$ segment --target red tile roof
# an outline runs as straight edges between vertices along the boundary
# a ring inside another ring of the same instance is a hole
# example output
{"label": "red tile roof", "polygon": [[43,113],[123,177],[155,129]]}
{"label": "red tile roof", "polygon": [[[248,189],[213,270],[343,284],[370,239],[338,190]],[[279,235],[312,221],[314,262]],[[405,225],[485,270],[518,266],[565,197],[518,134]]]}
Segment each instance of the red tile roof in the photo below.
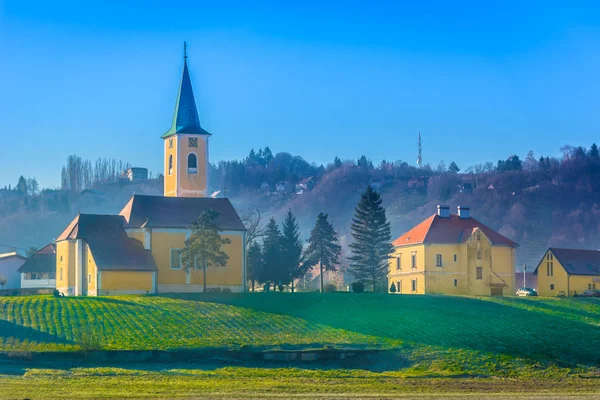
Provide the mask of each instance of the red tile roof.
{"label": "red tile roof", "polygon": [[489,238],[493,245],[516,247],[519,245],[473,218],[461,218],[457,215],[451,215],[450,218],[442,218],[436,214],[433,215],[396,239],[393,243],[394,246],[403,246],[417,244],[441,244],[464,243],[478,227]]}

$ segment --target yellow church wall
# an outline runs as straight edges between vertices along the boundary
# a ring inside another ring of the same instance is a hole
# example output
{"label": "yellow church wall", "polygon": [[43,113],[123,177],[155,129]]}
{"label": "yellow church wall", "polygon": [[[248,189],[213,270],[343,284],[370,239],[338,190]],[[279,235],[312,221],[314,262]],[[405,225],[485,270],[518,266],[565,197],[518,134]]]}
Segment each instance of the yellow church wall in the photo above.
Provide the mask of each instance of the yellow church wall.
{"label": "yellow church wall", "polygon": [[56,289],[65,295],[73,293],[75,285],[75,265],[76,257],[75,246],[76,240],[65,240],[57,243],[56,254]]}
{"label": "yellow church wall", "polygon": [[[159,292],[170,292],[201,291],[203,284],[203,269],[190,269],[189,276],[184,269],[179,270],[171,269],[170,249],[181,249],[185,248],[186,230],[161,231],[153,230],[152,235],[152,253],[158,268],[158,286]],[[223,246],[223,250],[228,254],[229,258],[225,267],[209,267],[207,271],[207,287],[228,287],[233,291],[242,291],[244,286],[243,267],[243,234],[239,233],[223,233],[222,237],[231,239],[231,243]]]}
{"label": "yellow church wall", "polygon": [[186,284],[186,274],[183,269],[179,270],[171,269],[170,261],[170,249],[181,249],[185,248],[186,232],[183,230],[179,232],[174,231],[170,232],[160,232],[152,231],[151,244],[152,254],[158,268],[158,284]]}
{"label": "yellow church wall", "polygon": [[[177,134],[172,136],[164,140],[165,151],[164,166],[164,195],[170,197],[177,197],[177,178],[178,164],[177,149],[178,145]],[[173,161],[172,170],[169,174],[169,161],[168,163],[169,156],[172,156]]]}
{"label": "yellow church wall", "polygon": [[139,241],[143,244],[144,242],[144,232],[137,230],[127,230],[127,233],[129,237],[135,239]]}
{"label": "yellow church wall", "polygon": [[101,271],[100,276],[101,281],[99,291],[99,295],[128,294],[139,294],[152,293],[152,279],[154,272],[146,271]]}
{"label": "yellow church wall", "polygon": [[90,250],[88,245],[86,243],[85,248],[85,261],[83,262],[87,264],[87,274],[86,278],[87,282],[87,295],[94,296],[98,295],[96,287],[97,279],[97,266],[92,253]]}
{"label": "yellow church wall", "polygon": [[[177,135],[179,156],[180,162],[177,169],[179,176],[179,197],[194,197],[207,196],[207,184],[206,180],[208,175],[206,170],[207,158],[207,138],[199,135]],[[195,154],[197,159],[197,170],[196,174],[192,174],[188,173],[188,155],[192,153]],[[198,143],[198,147],[189,147],[189,138],[196,138]]]}
{"label": "yellow church wall", "polygon": [[[218,267],[210,266],[207,270],[207,284],[212,285],[243,285],[243,272],[242,235],[233,235],[225,234],[221,237],[230,239],[231,243],[223,246],[222,249],[230,256],[225,267]],[[191,276],[191,284],[203,284],[203,271],[200,269],[197,270],[193,269]]]}
{"label": "yellow church wall", "polygon": [[575,293],[580,294],[587,290],[591,288],[596,289],[600,289],[600,276],[586,275],[587,276],[579,275],[573,275],[568,278],[569,296],[573,296]]}

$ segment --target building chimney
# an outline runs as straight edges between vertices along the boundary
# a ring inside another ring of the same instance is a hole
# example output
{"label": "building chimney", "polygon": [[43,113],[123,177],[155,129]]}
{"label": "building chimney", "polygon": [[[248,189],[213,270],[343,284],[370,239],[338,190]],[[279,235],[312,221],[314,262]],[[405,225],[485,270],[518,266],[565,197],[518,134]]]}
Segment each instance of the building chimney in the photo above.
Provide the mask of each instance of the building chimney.
{"label": "building chimney", "polygon": [[457,208],[457,212],[459,216],[459,218],[464,219],[469,219],[470,217],[470,208],[465,206],[458,206]]}
{"label": "building chimney", "polygon": [[437,213],[440,218],[450,218],[450,207],[447,205],[438,205],[437,208]]}

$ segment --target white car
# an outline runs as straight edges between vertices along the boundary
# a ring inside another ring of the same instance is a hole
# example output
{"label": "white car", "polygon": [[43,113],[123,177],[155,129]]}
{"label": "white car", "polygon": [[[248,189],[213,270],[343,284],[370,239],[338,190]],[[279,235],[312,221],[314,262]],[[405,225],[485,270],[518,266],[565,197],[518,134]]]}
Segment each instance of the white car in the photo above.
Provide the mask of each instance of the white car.
{"label": "white car", "polygon": [[521,288],[517,290],[516,295],[520,297],[533,296],[538,296],[538,294],[534,289],[530,288]]}

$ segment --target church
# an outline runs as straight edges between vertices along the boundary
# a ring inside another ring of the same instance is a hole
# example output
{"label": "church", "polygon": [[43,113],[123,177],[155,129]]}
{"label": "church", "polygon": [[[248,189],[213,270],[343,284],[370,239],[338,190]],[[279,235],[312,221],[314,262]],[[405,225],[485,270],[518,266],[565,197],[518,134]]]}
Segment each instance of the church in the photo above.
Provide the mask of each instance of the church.
{"label": "church", "polygon": [[211,134],[202,128],[199,119],[188,68],[186,49],[184,44],[184,64],[171,127],[162,136],[164,148],[164,196],[134,195],[117,215],[79,214],[56,239],[56,289],[65,296],[85,296],[190,292],[203,292],[203,267],[184,268],[180,255],[191,232],[190,225],[199,217],[203,210],[212,209],[219,213],[217,220],[222,236],[231,240],[223,248],[229,257],[225,268],[208,265],[206,273],[206,288],[244,292],[246,284],[245,227],[229,199],[208,197],[209,141]]}

